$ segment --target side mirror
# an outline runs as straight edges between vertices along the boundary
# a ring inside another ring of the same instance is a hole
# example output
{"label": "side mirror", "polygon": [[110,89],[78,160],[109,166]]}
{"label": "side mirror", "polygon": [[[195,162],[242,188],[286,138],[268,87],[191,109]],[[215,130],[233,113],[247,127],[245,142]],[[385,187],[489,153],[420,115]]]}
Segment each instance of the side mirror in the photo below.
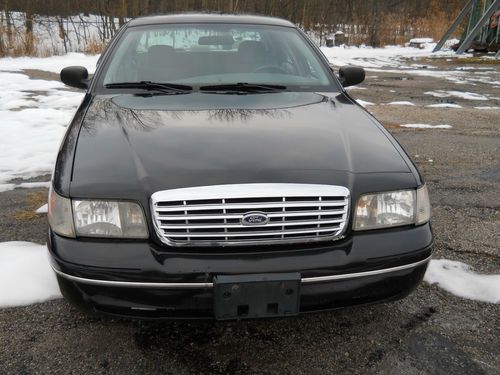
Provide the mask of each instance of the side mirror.
{"label": "side mirror", "polygon": [[86,68],[81,66],[71,66],[63,69],[60,73],[60,78],[63,83],[69,86],[82,89],[87,89],[89,85],[88,72]]}
{"label": "side mirror", "polygon": [[349,66],[339,68],[339,78],[341,83],[345,87],[356,85],[364,81],[365,77],[365,72],[364,68]]}

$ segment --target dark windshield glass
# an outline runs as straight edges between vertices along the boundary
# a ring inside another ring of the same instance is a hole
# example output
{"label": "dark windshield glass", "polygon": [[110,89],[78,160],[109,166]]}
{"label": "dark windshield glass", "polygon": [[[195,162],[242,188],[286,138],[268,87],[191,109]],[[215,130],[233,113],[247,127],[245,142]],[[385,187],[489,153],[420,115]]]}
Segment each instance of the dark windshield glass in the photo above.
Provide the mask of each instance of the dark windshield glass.
{"label": "dark windshield glass", "polygon": [[315,52],[294,28],[237,24],[173,24],[168,25],[132,27],[127,30],[115,49],[101,76],[101,85],[108,85],[113,83],[146,81],[181,84],[195,87],[239,83],[279,85],[292,89],[309,88],[330,90],[334,87],[326,69]]}

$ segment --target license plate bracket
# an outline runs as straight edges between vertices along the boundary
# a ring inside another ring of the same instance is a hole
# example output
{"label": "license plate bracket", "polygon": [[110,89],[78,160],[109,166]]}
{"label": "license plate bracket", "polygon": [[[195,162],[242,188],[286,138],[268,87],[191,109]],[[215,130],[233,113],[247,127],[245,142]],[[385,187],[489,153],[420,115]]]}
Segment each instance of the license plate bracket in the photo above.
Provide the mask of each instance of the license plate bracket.
{"label": "license plate bracket", "polygon": [[300,295],[300,287],[301,275],[298,273],[282,273],[278,274],[260,274],[238,275],[219,275],[213,278],[214,292],[214,308],[215,318],[219,320],[238,319],[265,318],[292,316],[297,315],[299,311]]}

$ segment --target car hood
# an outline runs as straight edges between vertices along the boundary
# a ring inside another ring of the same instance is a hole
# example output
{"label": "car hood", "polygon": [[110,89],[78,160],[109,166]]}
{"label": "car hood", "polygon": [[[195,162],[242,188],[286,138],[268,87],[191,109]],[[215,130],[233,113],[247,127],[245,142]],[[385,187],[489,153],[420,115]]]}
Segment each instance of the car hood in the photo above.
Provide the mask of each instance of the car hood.
{"label": "car hood", "polygon": [[366,112],[344,94],[332,93],[327,94],[282,92],[276,93],[237,95],[198,93],[182,95],[161,95],[141,96],[130,94],[107,96],[96,96],[90,103],[79,134],[75,154],[70,195],[84,197],[129,197],[139,194],[149,195],[156,191],[180,187],[237,183],[274,182],[339,184],[351,186],[353,175],[373,173],[410,173],[409,167],[397,145]]}

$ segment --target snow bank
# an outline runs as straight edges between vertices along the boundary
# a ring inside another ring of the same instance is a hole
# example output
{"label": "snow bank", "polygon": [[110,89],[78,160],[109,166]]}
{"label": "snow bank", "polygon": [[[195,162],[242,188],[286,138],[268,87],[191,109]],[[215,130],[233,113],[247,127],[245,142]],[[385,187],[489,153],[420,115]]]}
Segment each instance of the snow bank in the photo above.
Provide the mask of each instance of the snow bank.
{"label": "snow bank", "polygon": [[46,246],[27,242],[4,242],[0,244],[0,307],[7,307],[27,305],[61,297],[55,276],[49,264]]}
{"label": "snow bank", "polygon": [[461,297],[485,302],[496,303],[500,303],[500,275],[483,275],[473,272],[470,266],[461,262],[444,259],[431,260],[424,278],[425,281],[431,284],[435,284],[451,293]]}
{"label": "snow bank", "polygon": [[[496,78],[496,71],[490,69],[481,71],[474,67],[464,67],[463,69],[447,70],[439,70],[435,67],[429,64],[424,65],[414,63],[415,60],[421,58],[457,58],[463,60],[463,64],[467,64],[467,59],[473,55],[467,54],[457,56],[454,51],[450,50],[431,53],[436,43],[423,43],[420,48],[397,46],[387,46],[383,48],[375,48],[364,46],[357,47],[353,46],[325,47],[320,48],[331,64],[337,67],[349,65],[360,66],[371,72],[382,72],[398,74],[438,78],[448,80],[456,84],[461,85],[465,84],[475,86],[478,82],[491,85],[499,85],[500,83]],[[469,70],[475,70],[473,73]]]}
{"label": "snow bank", "polygon": [[353,46],[344,46],[328,48],[329,47],[321,47],[321,49],[330,62],[336,66],[354,65],[367,68],[396,67],[400,67],[399,59],[403,58],[422,57],[430,56],[435,44],[427,44],[424,49],[419,49],[410,47],[394,46],[387,46],[383,48],[375,48],[364,46],[357,47]]}
{"label": "snow bank", "polygon": [[443,124],[444,125],[438,125],[420,124],[403,124],[405,125],[400,125],[401,127],[410,128],[432,129],[448,129],[452,128],[452,126]]}
{"label": "snow bank", "polygon": [[19,71],[25,69],[31,69],[47,71],[55,73],[59,73],[64,68],[68,66],[83,66],[87,68],[90,74],[91,73],[95,72],[97,62],[100,55],[88,55],[81,53],[67,53],[69,54],[58,56],[54,56],[46,58],[30,57],[8,57],[0,59],[0,71]]}
{"label": "snow bank", "polygon": [[[0,190],[9,190],[15,187],[4,184],[14,178],[22,178],[33,177],[44,173],[48,173],[52,170],[60,141],[84,94],[80,92],[68,91],[61,82],[52,80],[30,79],[27,75],[16,72],[2,72],[3,67],[8,67],[12,60],[23,60],[24,59],[0,59],[0,81],[2,85],[0,92],[0,116],[1,120],[0,133],[1,144],[0,151]],[[50,61],[59,57],[47,59],[25,59]],[[23,62],[19,61],[16,67],[21,69]],[[37,187],[25,185],[20,187]]]}

